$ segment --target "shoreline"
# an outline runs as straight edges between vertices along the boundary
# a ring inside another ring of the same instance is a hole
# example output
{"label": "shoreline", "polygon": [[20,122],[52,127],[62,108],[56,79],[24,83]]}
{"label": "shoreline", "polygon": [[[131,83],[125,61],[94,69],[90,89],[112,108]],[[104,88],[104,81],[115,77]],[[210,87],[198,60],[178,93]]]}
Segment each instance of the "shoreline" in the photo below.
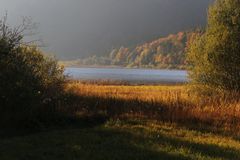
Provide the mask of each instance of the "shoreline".
{"label": "shoreline", "polygon": [[65,69],[66,68],[84,68],[99,69],[132,69],[147,70],[166,70],[175,71],[173,70],[178,71],[187,71],[187,69],[171,68],[152,68],[148,67],[150,68],[146,67],[131,67],[117,66],[113,65],[109,66],[93,65],[63,65]]}

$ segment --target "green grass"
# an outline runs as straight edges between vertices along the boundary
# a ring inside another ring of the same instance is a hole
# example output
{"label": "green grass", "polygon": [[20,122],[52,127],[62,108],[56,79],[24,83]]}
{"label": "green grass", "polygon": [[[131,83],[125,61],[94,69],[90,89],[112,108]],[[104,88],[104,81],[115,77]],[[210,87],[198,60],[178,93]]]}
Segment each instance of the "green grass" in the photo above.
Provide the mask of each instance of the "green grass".
{"label": "green grass", "polygon": [[102,124],[86,128],[82,127],[70,127],[57,130],[48,131],[24,136],[16,136],[0,138],[0,160],[76,160],[74,159],[82,160],[145,160],[174,159],[178,160],[187,159],[207,159],[212,160],[223,159],[236,160],[240,159],[240,144],[239,140],[232,137],[228,137],[211,133],[201,132],[196,130],[192,130],[172,124],[156,122],[154,121],[115,121],[111,120]]}

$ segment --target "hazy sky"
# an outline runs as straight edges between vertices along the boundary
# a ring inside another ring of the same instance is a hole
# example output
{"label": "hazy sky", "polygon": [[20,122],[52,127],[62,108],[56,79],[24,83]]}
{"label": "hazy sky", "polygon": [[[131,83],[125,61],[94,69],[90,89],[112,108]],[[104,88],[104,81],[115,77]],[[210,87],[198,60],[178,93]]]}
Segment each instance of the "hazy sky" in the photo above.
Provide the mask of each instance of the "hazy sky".
{"label": "hazy sky", "polygon": [[60,58],[77,58],[88,54],[103,54],[112,48],[121,46],[122,45],[129,46],[144,42],[165,35],[205,24],[207,8],[210,0],[0,0],[0,12],[2,16],[7,10],[10,24],[16,24],[20,22],[22,16],[28,16],[32,18],[34,22],[40,23],[39,24],[38,34],[36,38],[40,37],[47,44],[46,51],[53,53]]}

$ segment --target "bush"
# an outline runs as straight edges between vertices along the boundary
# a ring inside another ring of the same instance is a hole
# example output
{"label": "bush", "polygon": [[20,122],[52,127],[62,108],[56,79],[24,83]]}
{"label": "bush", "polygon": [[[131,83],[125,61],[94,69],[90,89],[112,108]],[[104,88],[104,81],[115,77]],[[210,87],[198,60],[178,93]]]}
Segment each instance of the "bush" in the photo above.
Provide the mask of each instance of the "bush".
{"label": "bush", "polygon": [[[31,123],[31,121],[38,121],[42,115],[40,114],[49,114],[50,112],[54,113],[57,100],[61,95],[61,94],[65,80],[64,72],[63,68],[59,67],[55,59],[44,56],[40,50],[35,46],[23,44],[23,30],[26,29],[25,24],[16,28],[9,27],[6,23],[6,18],[0,22],[0,92],[0,110],[1,122],[18,122],[18,124],[22,122]],[[41,118],[46,119],[47,117]]]}

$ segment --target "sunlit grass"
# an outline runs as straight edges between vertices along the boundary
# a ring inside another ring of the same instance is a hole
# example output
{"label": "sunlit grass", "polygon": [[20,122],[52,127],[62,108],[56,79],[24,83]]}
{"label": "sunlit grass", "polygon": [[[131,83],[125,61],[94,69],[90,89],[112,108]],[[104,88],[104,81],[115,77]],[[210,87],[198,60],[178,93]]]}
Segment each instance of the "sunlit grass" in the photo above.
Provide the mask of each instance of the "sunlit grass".
{"label": "sunlit grass", "polygon": [[[187,94],[182,92],[182,91],[187,87],[182,85],[170,86],[169,85],[163,86],[143,86],[145,85],[139,86],[118,85],[105,85],[87,84],[75,83],[71,83],[67,85],[67,89],[75,89],[76,92],[81,95],[89,96],[110,97],[118,98],[131,99],[140,99],[144,101],[153,100],[157,101],[162,100],[167,100],[171,98],[171,100],[175,96],[181,96],[181,98],[185,97],[186,99]],[[179,98],[180,97],[176,97],[174,98]]]}
{"label": "sunlit grass", "polygon": [[85,84],[79,83],[70,83],[66,86],[66,90],[72,92],[82,98],[76,108],[80,107],[87,108],[91,111],[101,111],[111,116],[120,117],[144,117],[148,119],[156,119],[162,121],[182,123],[187,123],[193,126],[197,126],[205,129],[216,130],[231,132],[237,135],[240,131],[240,99],[238,96],[222,97],[201,98],[189,94],[187,85],[163,85],[161,86],[157,85],[149,86],[144,85],[140,86],[118,85]]}

